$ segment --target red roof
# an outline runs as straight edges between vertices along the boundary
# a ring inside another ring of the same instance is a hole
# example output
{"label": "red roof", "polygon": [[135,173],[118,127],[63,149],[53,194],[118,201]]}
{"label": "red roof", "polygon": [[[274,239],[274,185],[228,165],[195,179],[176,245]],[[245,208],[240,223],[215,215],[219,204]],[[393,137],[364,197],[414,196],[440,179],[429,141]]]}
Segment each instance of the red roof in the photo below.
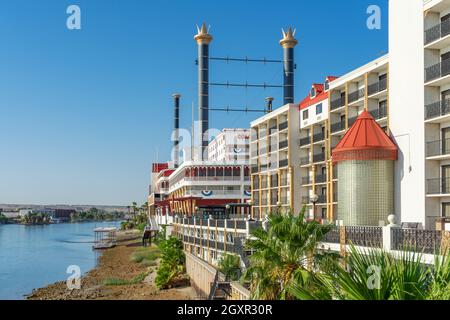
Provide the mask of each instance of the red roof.
{"label": "red roof", "polygon": [[159,177],[165,176],[163,177],[168,177],[176,170],[172,169],[165,169],[167,170],[162,170],[159,175]]}
{"label": "red roof", "polygon": [[332,157],[333,163],[349,160],[397,160],[398,156],[398,148],[396,145],[375,120],[368,111],[363,111],[356,121],[353,125],[334,149],[332,153]]}
{"label": "red roof", "polygon": [[340,77],[332,76],[327,76],[326,79],[327,80],[330,82],[332,82]]}
{"label": "red roof", "polygon": [[153,163],[152,168],[152,172],[154,173],[158,173],[163,170],[168,169],[168,163]]}

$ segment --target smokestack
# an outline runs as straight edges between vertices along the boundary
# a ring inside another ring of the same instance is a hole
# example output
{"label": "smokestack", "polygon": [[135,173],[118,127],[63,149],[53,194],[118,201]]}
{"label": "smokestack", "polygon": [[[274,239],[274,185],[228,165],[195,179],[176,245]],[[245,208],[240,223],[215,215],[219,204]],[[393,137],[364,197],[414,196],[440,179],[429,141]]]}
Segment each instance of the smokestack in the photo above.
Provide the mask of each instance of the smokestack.
{"label": "smokestack", "polygon": [[294,70],[295,66],[294,61],[294,49],[298,42],[295,38],[296,29],[294,30],[290,27],[286,33],[283,29],[282,31],[284,39],[280,40],[280,44],[283,48],[283,53],[284,57],[283,61],[284,69],[284,104],[294,103]]}
{"label": "smokestack", "polygon": [[213,39],[208,30],[205,23],[203,23],[200,29],[197,25],[198,34],[194,36],[194,38],[198,45],[198,91],[199,97],[198,101],[199,107],[199,119],[200,127],[199,134],[201,150],[201,160],[205,160],[208,158],[207,154],[209,137],[206,135],[209,128],[209,44]]}
{"label": "smokestack", "polygon": [[173,94],[174,102],[174,125],[175,135],[173,147],[174,151],[174,167],[177,168],[179,164],[179,117],[180,99],[181,95],[179,94]]}
{"label": "smokestack", "polygon": [[272,97],[267,97],[266,99],[265,97],[266,105],[266,109],[267,113],[271,113],[273,110],[273,102],[274,98]]}

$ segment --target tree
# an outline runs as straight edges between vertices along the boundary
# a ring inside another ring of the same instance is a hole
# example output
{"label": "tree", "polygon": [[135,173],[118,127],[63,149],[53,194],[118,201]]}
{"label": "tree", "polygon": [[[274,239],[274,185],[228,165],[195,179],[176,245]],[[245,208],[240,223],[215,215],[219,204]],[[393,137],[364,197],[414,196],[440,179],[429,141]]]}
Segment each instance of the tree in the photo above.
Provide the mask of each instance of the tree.
{"label": "tree", "polygon": [[219,268],[219,271],[223,273],[226,277],[231,279],[232,281],[236,281],[239,279],[240,269],[240,257],[235,255],[228,254],[224,254],[221,258],[218,264]]}
{"label": "tree", "polygon": [[[269,215],[268,230],[258,229],[252,233],[253,239],[247,241],[246,246],[256,252],[250,258],[250,266],[244,274],[244,278],[251,283],[252,298],[274,300],[293,298],[290,288],[293,279],[304,279],[316,268],[326,260],[325,256],[332,260],[333,255],[317,250],[317,245],[331,229],[331,225],[323,225],[315,221],[306,221],[304,207],[299,216],[295,216],[290,213],[286,215]],[[314,284],[308,280],[305,284]]]}

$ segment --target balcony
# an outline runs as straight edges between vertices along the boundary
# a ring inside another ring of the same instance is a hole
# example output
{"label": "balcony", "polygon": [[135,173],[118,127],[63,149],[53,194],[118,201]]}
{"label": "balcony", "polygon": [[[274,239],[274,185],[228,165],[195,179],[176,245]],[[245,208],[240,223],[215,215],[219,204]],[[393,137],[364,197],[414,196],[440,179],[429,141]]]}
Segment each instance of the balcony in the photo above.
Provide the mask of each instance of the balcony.
{"label": "balcony", "polygon": [[309,137],[304,137],[306,138],[301,138],[299,142],[300,147],[306,146],[310,144],[311,140],[311,138]]}
{"label": "balcony", "polygon": [[354,116],[356,117],[352,117],[348,119],[348,127],[350,128],[356,121],[358,117],[359,116]]}
{"label": "balcony", "polygon": [[325,161],[325,153],[318,153],[320,154],[315,154],[313,157],[313,162],[316,163]]}
{"label": "balcony", "polygon": [[384,106],[380,106],[377,110],[370,111],[371,115],[377,120],[379,120],[387,117],[387,107],[386,105],[382,105]]}
{"label": "balcony", "polygon": [[359,100],[365,96],[365,88],[363,88],[356,91],[350,93],[348,97],[348,100],[349,104],[355,102]]}
{"label": "balcony", "polygon": [[253,174],[258,172],[258,166],[255,165],[251,167],[251,173]]}
{"label": "balcony", "polygon": [[425,106],[425,120],[430,120],[434,118],[437,118],[450,114],[450,99],[442,101],[439,101]]}
{"label": "balcony", "polygon": [[283,141],[279,142],[279,149],[283,149],[288,147],[288,140]]}
{"label": "balcony", "polygon": [[317,204],[325,204],[327,203],[326,196],[327,195],[319,195],[318,198]]}
{"label": "balcony", "polygon": [[379,81],[368,86],[368,95],[370,96],[375,94],[386,90],[387,88],[387,79],[383,79]]}
{"label": "balcony", "polygon": [[312,182],[310,177],[309,176],[307,177],[302,177],[302,185],[310,185]]}
{"label": "balcony", "polygon": [[309,165],[310,163],[310,158],[309,156],[307,157],[303,157],[300,159],[300,163],[302,166],[305,165]]}
{"label": "balcony", "polygon": [[436,179],[428,179],[427,182],[427,195],[437,196],[438,195],[444,195],[450,194],[450,178],[438,178]]}
{"label": "balcony", "polygon": [[427,143],[426,152],[426,156],[429,157],[442,157],[449,156],[450,154],[450,139],[445,139],[447,140],[440,140],[429,142]]}
{"label": "balcony", "polygon": [[286,121],[284,122],[279,124],[279,131],[280,131],[284,130],[288,128],[288,121]]}
{"label": "balcony", "polygon": [[[426,68],[425,71],[425,82],[427,83],[440,78],[450,75],[450,59],[448,59],[441,61],[441,62]],[[436,82],[437,87],[438,86],[442,84],[444,84],[440,82]]]}
{"label": "balcony", "polygon": [[331,124],[331,133],[334,133],[339,132],[345,130],[345,123],[343,122],[339,122]]}
{"label": "balcony", "polygon": [[280,168],[287,167],[288,165],[288,159],[283,159],[285,160],[280,160],[279,162],[279,166]]}
{"label": "balcony", "polygon": [[316,175],[315,181],[318,185],[318,183],[322,183],[326,182],[326,175],[322,174],[318,175]]}
{"label": "balcony", "polygon": [[314,143],[324,141],[325,139],[325,134],[322,132],[314,135],[313,136],[313,141]]}
{"label": "balcony", "polygon": [[342,107],[345,106],[345,97],[340,97],[336,99],[331,101],[331,110],[334,110]]}
{"label": "balcony", "polygon": [[450,34],[450,20],[447,20],[434,26],[424,31],[424,44],[427,45],[438,40],[447,36]]}

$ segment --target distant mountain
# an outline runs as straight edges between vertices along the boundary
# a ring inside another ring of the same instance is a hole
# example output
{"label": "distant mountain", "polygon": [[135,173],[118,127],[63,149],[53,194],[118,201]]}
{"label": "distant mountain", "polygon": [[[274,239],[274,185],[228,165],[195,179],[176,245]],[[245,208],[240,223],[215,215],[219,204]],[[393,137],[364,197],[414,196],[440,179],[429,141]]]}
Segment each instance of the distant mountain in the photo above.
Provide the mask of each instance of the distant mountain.
{"label": "distant mountain", "polygon": [[117,211],[122,212],[129,212],[126,206],[101,205],[43,205],[21,204],[0,204],[0,208],[4,211],[15,211],[21,209],[45,209],[43,208],[52,209],[70,209],[78,211],[85,211],[91,208],[95,208],[109,212]]}

